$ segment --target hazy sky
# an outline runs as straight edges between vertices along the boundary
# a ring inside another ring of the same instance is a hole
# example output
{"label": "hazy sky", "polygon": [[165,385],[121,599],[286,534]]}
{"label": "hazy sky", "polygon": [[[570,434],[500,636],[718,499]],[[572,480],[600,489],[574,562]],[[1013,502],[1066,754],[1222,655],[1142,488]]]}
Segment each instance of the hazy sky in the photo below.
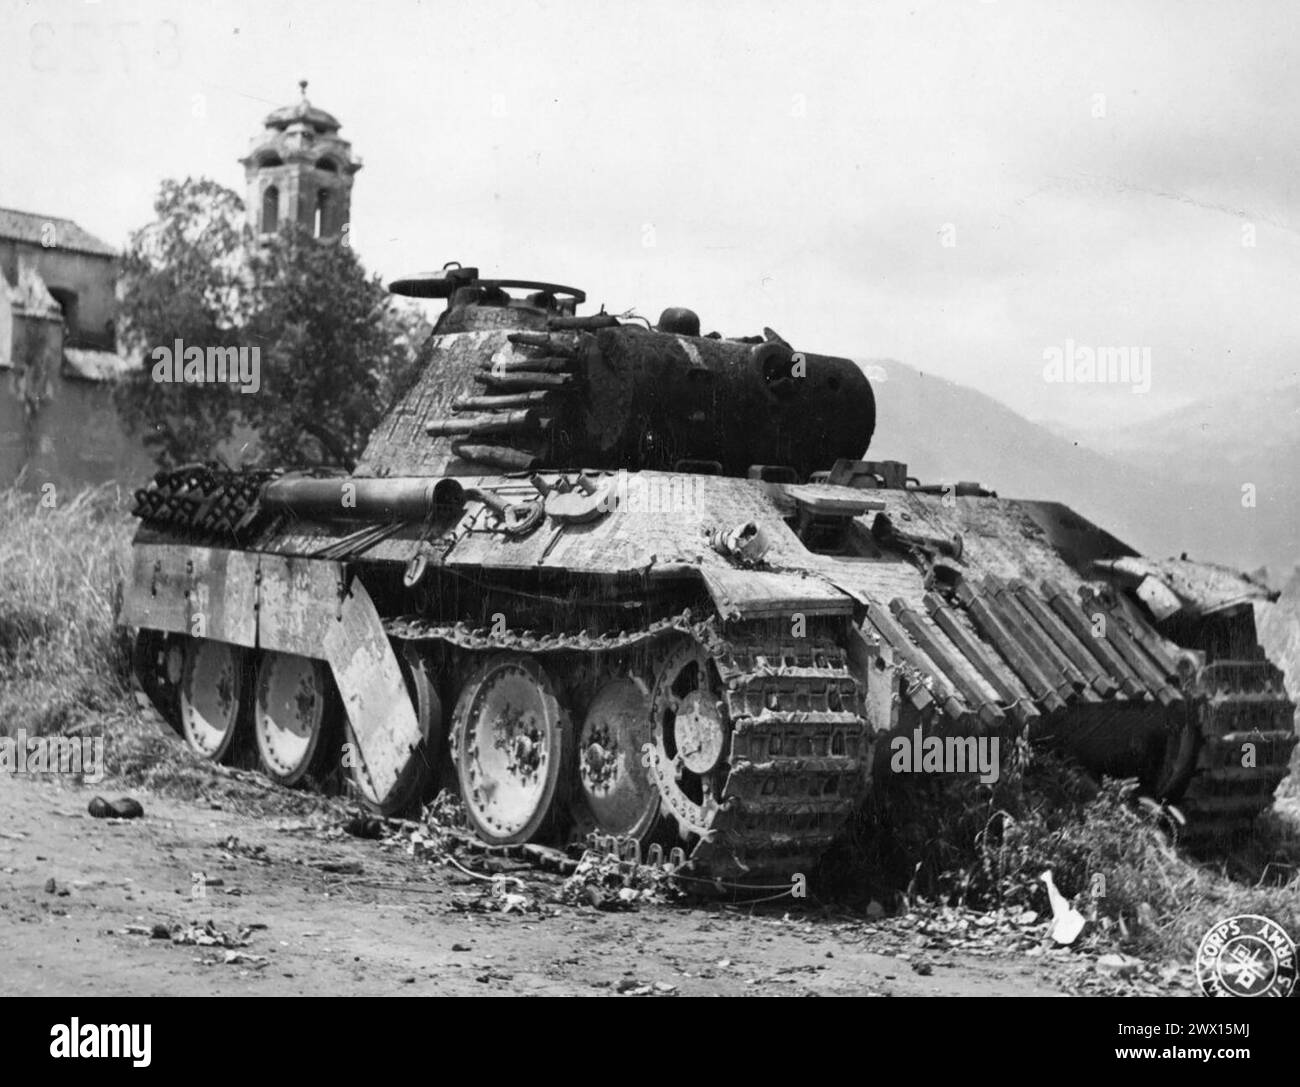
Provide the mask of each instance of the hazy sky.
{"label": "hazy sky", "polygon": [[[1298,376],[1300,221],[1295,205],[1300,153],[1297,3],[964,1],[913,4],[500,1],[127,2],[123,0],[0,0],[0,205],[70,217],[116,246],[148,219],[160,179],[205,174],[243,193],[242,156],[268,110],[297,100],[297,79],[309,78],[311,102],[334,113],[365,164],[354,187],[351,237],[367,265],[388,277],[457,259],[492,273],[574,284],[614,312],[691,305],[709,328],[740,336],[770,325],[798,347],[864,358],[889,356],[987,391],[1026,414],[1092,424],[1154,414],[1225,386],[1265,388]],[[1044,352],[1068,344],[1149,348],[1151,389],[1045,382]]]}

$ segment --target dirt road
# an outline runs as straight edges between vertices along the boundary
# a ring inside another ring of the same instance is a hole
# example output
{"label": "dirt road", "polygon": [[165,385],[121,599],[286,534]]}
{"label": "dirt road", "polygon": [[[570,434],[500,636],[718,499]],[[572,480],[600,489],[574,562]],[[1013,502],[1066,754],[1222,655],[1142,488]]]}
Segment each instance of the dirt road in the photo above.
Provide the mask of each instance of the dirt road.
{"label": "dirt road", "polygon": [[[927,955],[929,974],[876,947],[850,924],[729,909],[644,906],[630,913],[607,913],[584,907],[548,907],[548,914],[481,914],[456,908],[475,881],[449,868],[421,865],[375,842],[325,836],[302,820],[253,818],[208,806],[137,793],[148,815],[131,822],[95,820],[85,813],[91,790],[0,774],[0,992],[7,994],[501,994],[592,995],[632,988],[665,995],[856,994],[1048,994],[1058,991],[1033,961]],[[233,955],[261,957],[226,963],[232,953],[223,947],[183,945],[126,929],[208,922],[225,934],[262,924]],[[205,897],[193,898],[194,872],[205,875]]]}

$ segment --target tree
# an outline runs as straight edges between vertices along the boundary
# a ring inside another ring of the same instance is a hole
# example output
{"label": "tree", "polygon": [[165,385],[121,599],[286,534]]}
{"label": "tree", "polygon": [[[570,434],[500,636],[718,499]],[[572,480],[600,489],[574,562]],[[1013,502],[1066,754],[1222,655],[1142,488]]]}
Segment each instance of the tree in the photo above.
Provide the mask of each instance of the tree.
{"label": "tree", "polygon": [[369,435],[398,396],[403,395],[418,374],[418,346],[428,336],[428,324],[398,309],[377,276],[367,276],[350,246],[317,239],[295,224],[287,224],[276,239],[257,248],[251,262],[254,283],[253,312],[246,330],[249,342],[260,349],[262,383],[259,394],[248,396],[243,417],[257,431],[265,459],[278,463],[313,461],[352,468]]}
{"label": "tree", "polygon": [[194,346],[225,345],[237,338],[247,316],[242,200],[234,193],[207,179],[163,182],[155,207],[156,221],[133,234],[121,262],[119,324],[126,352],[143,356],[145,364],[115,389],[119,414],[162,465],[210,457],[219,442],[231,436],[238,407],[231,387],[154,382],[150,359],[153,349],[180,341]]}
{"label": "tree", "polygon": [[[139,432],[162,464],[209,458],[237,432],[254,435],[252,460],[270,464],[354,466],[372,429],[417,377],[430,327],[420,314],[400,307],[345,243],[313,238],[294,223],[285,223],[275,237],[254,238],[246,227],[239,196],[206,179],[164,183],[156,208],[158,220],[134,234],[123,264],[122,317],[128,348],[145,353],[145,366],[120,388],[119,401],[124,420]],[[235,386],[154,381],[149,352],[179,339],[188,347],[248,348],[258,367],[257,391],[245,394]]]}

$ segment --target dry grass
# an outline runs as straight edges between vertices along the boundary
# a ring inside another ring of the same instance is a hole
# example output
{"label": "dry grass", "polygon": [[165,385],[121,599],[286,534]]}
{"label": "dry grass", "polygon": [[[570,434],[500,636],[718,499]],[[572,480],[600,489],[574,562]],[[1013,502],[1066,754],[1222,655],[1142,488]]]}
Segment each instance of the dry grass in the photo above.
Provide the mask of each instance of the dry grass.
{"label": "dry grass", "polygon": [[108,485],[69,496],[52,493],[50,506],[39,495],[12,490],[0,491],[0,731],[11,734],[20,727],[30,734],[72,733],[135,715],[125,642],[114,628],[133,523],[123,508],[124,494]]}

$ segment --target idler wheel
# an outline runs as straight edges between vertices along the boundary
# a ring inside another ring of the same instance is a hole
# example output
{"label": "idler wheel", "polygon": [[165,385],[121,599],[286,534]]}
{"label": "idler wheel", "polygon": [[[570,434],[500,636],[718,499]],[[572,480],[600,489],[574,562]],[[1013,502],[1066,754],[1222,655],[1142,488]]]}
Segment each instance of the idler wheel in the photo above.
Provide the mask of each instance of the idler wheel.
{"label": "idler wheel", "polygon": [[309,779],[325,776],[337,754],[335,747],[339,723],[343,715],[342,706],[326,663],[297,655],[269,651],[264,653],[258,667],[258,678],[254,717],[254,731],[261,767],[272,779],[283,785],[295,786]]}
{"label": "idler wheel", "polygon": [[184,673],[186,639],[180,635],[143,628],[137,632],[133,647],[133,669],[143,691],[169,727],[184,738],[181,722],[179,698],[180,686]]}
{"label": "idler wheel", "polygon": [[192,637],[185,647],[179,687],[179,704],[181,732],[189,747],[201,758],[215,762],[230,762],[238,749],[237,738],[245,732],[251,693],[244,650],[228,643]]}
{"label": "idler wheel", "polygon": [[516,844],[531,840],[549,816],[563,762],[569,724],[546,670],[532,658],[518,653],[504,653],[491,656],[469,676],[456,703],[451,727],[452,755],[467,817],[479,836],[493,844]]}
{"label": "idler wheel", "polygon": [[650,692],[645,682],[634,676],[610,677],[598,690],[586,713],[578,743],[578,773],[580,790],[598,830],[604,834],[645,841],[656,822],[660,805],[659,793],[643,762],[643,749],[650,741]]}

